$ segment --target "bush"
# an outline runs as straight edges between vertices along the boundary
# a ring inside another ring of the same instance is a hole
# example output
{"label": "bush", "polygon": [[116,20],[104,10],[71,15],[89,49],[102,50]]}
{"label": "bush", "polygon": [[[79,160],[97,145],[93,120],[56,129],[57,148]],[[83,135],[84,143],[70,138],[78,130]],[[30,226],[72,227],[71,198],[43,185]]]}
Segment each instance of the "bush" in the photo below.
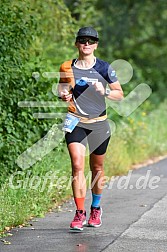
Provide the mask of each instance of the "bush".
{"label": "bush", "polygon": [[[0,110],[1,115],[0,120],[0,136],[1,140],[0,145],[1,172],[6,174],[17,168],[15,162],[18,155],[43,136],[53,124],[53,121],[33,119],[33,112],[38,111],[38,109],[33,110],[29,108],[19,108],[18,102],[26,100],[30,101],[55,100],[55,96],[51,92],[53,83],[58,80],[53,79],[41,78],[42,73],[46,71],[57,71],[59,66],[64,59],[61,58],[67,50],[67,44],[72,42],[73,30],[72,20],[68,10],[65,6],[62,0],[42,2],[40,1],[22,1],[16,0],[12,1],[6,0],[1,3],[0,16],[1,16],[0,23],[1,28],[0,51],[2,56],[0,58],[0,82],[2,83],[0,87],[0,101],[1,105]],[[72,54],[72,50],[65,55],[68,57]],[[37,73],[34,77],[32,75],[33,71]],[[61,44],[64,44],[61,51],[60,48]],[[44,111],[50,111],[47,107]],[[40,78],[35,78],[39,76]]]}

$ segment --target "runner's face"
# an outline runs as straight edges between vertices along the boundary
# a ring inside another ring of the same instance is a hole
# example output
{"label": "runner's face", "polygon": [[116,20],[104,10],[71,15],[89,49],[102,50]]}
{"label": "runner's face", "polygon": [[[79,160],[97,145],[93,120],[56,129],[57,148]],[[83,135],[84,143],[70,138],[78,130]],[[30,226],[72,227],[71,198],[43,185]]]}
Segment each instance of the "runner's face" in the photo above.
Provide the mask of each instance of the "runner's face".
{"label": "runner's face", "polygon": [[[96,40],[94,44],[90,44],[89,41],[87,41],[84,43],[83,44],[83,40],[81,44],[78,40],[75,44],[75,45],[78,49],[80,54],[85,55],[89,55],[93,54],[94,50],[96,50],[98,45],[98,43]],[[84,37],[85,40],[89,40],[89,38],[91,43],[91,38],[89,37]]]}

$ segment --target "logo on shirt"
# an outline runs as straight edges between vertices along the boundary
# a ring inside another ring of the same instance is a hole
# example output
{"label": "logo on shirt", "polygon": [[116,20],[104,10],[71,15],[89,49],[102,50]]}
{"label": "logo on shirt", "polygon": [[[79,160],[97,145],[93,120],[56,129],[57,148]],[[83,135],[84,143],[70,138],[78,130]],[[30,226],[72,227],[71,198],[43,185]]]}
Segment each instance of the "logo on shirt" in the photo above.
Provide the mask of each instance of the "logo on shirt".
{"label": "logo on shirt", "polygon": [[83,77],[81,79],[77,79],[76,82],[76,84],[80,86],[84,86],[89,82],[90,83],[94,83],[98,82],[98,79]]}
{"label": "logo on shirt", "polygon": [[82,77],[84,78],[78,79],[76,80],[76,84],[80,86],[85,86],[87,83],[87,78]]}

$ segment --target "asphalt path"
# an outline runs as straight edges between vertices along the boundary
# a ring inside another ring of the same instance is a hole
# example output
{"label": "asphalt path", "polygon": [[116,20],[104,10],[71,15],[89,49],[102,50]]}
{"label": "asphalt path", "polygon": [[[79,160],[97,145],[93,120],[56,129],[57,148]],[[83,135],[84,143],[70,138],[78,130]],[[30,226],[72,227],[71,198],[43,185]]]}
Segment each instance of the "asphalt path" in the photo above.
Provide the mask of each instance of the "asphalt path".
{"label": "asphalt path", "polygon": [[[5,245],[4,241],[0,241],[0,252],[47,252],[51,251],[58,252],[121,252],[167,252],[167,158],[155,163],[129,172],[126,176],[116,177],[106,185],[106,189],[104,190],[101,204],[103,209],[103,225],[99,228],[84,227],[83,233],[73,233],[69,232],[69,225],[75,213],[75,207],[73,199],[66,203],[58,210],[56,209],[49,213],[43,218],[35,218],[30,222],[30,226],[21,228],[16,228],[11,231],[12,236],[4,238],[11,245]],[[88,189],[86,200],[87,217],[89,213],[91,198],[91,193]]]}

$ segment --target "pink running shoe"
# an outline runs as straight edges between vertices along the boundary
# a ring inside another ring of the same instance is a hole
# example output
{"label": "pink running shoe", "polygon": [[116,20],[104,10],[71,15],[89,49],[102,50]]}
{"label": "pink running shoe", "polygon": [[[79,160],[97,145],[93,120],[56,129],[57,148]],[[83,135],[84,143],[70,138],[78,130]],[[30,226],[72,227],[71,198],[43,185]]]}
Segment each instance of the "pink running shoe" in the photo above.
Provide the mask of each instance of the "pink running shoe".
{"label": "pink running shoe", "polygon": [[102,208],[98,207],[100,208],[97,208],[91,207],[91,211],[90,216],[88,222],[88,226],[93,227],[100,227],[102,224],[101,215],[102,217]]}
{"label": "pink running shoe", "polygon": [[70,225],[70,231],[76,231],[74,232],[81,231],[83,230],[83,225],[87,224],[86,223],[86,211],[80,210],[76,210],[76,213],[73,220]]}

